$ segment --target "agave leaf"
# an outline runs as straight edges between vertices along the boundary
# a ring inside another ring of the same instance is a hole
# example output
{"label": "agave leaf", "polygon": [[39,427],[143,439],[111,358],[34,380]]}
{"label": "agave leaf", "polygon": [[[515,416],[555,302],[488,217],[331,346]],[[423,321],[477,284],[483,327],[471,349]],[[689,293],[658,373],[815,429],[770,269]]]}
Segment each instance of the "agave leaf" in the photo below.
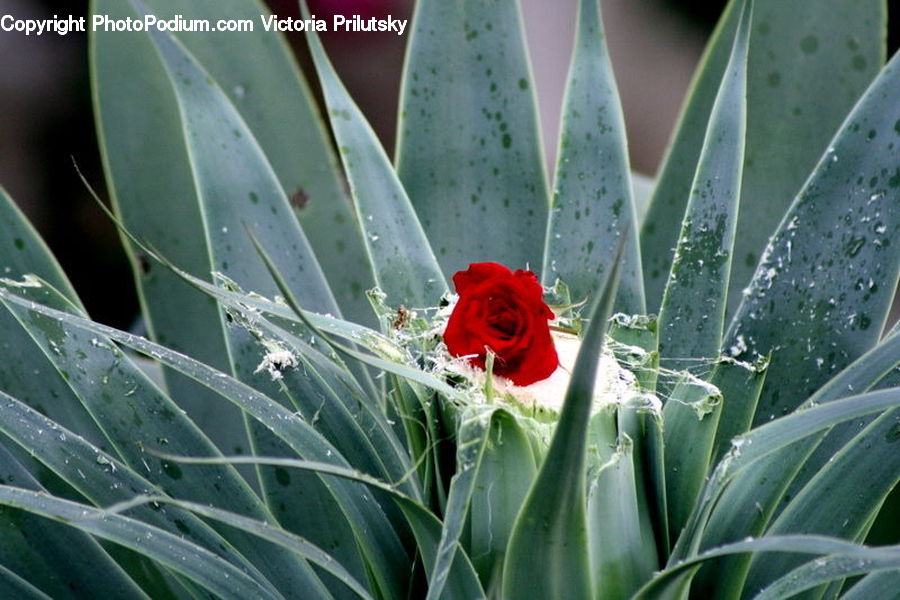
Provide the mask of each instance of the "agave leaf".
{"label": "agave leaf", "polygon": [[[0,393],[3,404],[4,419],[0,420],[3,434],[23,448],[70,485],[80,494],[95,505],[115,504],[141,494],[159,495],[161,491],[122,462],[81,438],[77,434],[58,425],[10,396]],[[244,570],[256,572],[255,568],[207,525],[190,514],[176,509],[172,511],[159,511],[140,506],[132,515],[148,524],[180,536],[193,544],[215,550],[223,559]],[[260,581],[265,581],[263,575],[257,575]]]}
{"label": "agave leaf", "polygon": [[52,598],[12,571],[0,564],[0,592],[4,597],[17,598],[23,600],[53,600]]}
{"label": "agave leaf", "polygon": [[714,438],[722,409],[722,397],[720,391],[687,373],[675,386],[663,409],[663,431],[666,497],[668,512],[669,539],[677,539],[680,531],[687,521],[708,472]]}
{"label": "agave leaf", "polygon": [[448,2],[441,0],[425,0],[417,4],[402,85],[397,150],[397,170],[446,275],[450,275],[474,262],[495,261],[517,268],[541,265],[548,208],[547,187],[537,122],[536,105],[517,0]]}
{"label": "agave leaf", "polygon": [[[860,558],[856,556],[829,556],[809,562],[795,569],[781,578],[776,580],[755,596],[753,600],[772,600],[789,597],[822,584],[861,574],[897,571],[900,567],[900,546],[877,548],[872,557]],[[873,598],[888,596],[869,596]],[[892,591],[897,592],[895,587]]]}
{"label": "agave leaf", "polygon": [[[43,591],[31,588],[40,594],[51,594],[56,598],[98,597],[149,598],[95,540],[83,533],[61,524],[51,522],[28,513],[6,508],[1,512],[6,513],[0,520],[0,533],[4,542],[0,547],[0,570],[4,575],[0,576],[0,597],[13,598],[28,597],[32,595],[25,592],[33,583]],[[48,492],[7,449],[0,445],[0,481],[15,482],[17,486],[45,493]]]}
{"label": "agave leaf", "polygon": [[479,472],[489,437],[493,415],[497,409],[492,407],[484,409],[473,406],[471,410],[464,410],[460,416],[460,423],[457,435],[457,469],[451,480],[440,540],[433,566],[430,571],[427,600],[435,600],[441,597],[447,582],[465,524]]}
{"label": "agave leaf", "polygon": [[[64,379],[121,458],[134,469],[147,468],[147,478],[170,493],[181,498],[207,503],[262,519],[273,519],[272,515],[239,475],[229,467],[188,467],[185,472],[169,462],[148,457],[147,452],[161,451],[198,455],[218,454],[217,450],[201,431],[133,364],[107,338],[89,337],[67,323],[50,320],[15,305],[6,305],[57,370],[68,374]],[[291,554],[260,545],[253,539],[225,528],[223,535],[254,563],[258,564],[279,589],[312,592],[320,585],[316,577]],[[20,288],[20,296],[63,311],[76,310],[50,287],[37,288]],[[140,427],[140,435],[136,440],[135,427]]]}
{"label": "agave leaf", "polygon": [[[203,363],[138,336],[111,328],[74,315],[32,303],[0,289],[0,299],[96,334],[105,336],[139,352],[153,356],[157,361],[194,379],[238,407],[288,445],[295,454],[326,462],[344,463],[339,452],[313,428],[297,415],[272,399],[243,383]],[[351,524],[355,535],[354,544],[358,544],[377,583],[390,593],[390,586],[403,580],[405,553],[395,532],[389,525],[380,507],[369,499],[365,492],[349,483],[324,481],[344,519]]]}
{"label": "agave leaf", "polygon": [[844,540],[811,535],[793,535],[791,536],[775,536],[743,540],[718,547],[669,566],[648,582],[633,596],[631,600],[650,600],[676,598],[681,597],[670,592],[674,589],[682,589],[684,578],[696,570],[698,566],[711,559],[741,553],[786,552],[819,555],[836,555],[853,558],[857,561],[864,560],[895,560],[895,553],[894,549],[869,548]]}
{"label": "agave leaf", "polygon": [[0,276],[10,279],[18,279],[27,274],[33,274],[49,282],[60,291],[72,302],[84,310],[71,284],[47,246],[4,188],[0,185],[0,229],[3,233],[0,240]]}
{"label": "agave leaf", "polygon": [[[777,509],[784,507],[781,501],[789,484],[802,486],[815,471],[803,475],[801,469],[808,464],[813,451],[821,447],[823,440],[832,439],[816,461],[829,460],[850,438],[875,417],[868,415],[837,425],[826,434],[823,432],[777,451],[771,459],[751,466],[740,480],[734,482],[724,493],[720,508],[713,512],[704,535],[703,546],[710,547],[745,536],[761,534]],[[871,388],[883,374],[900,360],[900,338],[892,335],[842,371],[824,386],[804,404],[808,407],[842,398]],[[740,589],[749,563],[747,556],[734,556],[713,562],[700,573],[698,580],[707,593],[712,594],[722,586],[735,590]]]}
{"label": "agave leaf", "polygon": [[[254,134],[288,195],[343,310],[349,318],[371,320],[371,312],[363,292],[371,284],[358,227],[342,185],[337,165],[312,95],[298,69],[284,37],[264,30],[260,23],[270,13],[258,0],[226,0],[213,5],[182,0],[149,0],[145,3],[158,18],[218,18],[226,13],[230,18],[254,20],[255,30],[234,35],[197,31],[177,36],[224,90]],[[91,32],[92,63],[95,85],[95,103],[110,184],[128,226],[182,264],[194,264],[205,254],[196,198],[192,198],[189,167],[183,148],[185,140],[170,83],[147,34],[109,33],[101,31]],[[95,0],[93,12],[117,18],[136,15],[128,3]],[[127,73],[141,72],[140,85],[126,85]],[[198,239],[178,238],[179,245],[172,242],[182,226]],[[187,223],[171,224],[174,216],[193,216]],[[163,298],[145,296],[152,311]],[[196,248],[197,257],[180,248],[186,245]],[[169,236],[147,235],[161,227]],[[177,188],[178,179],[168,180],[174,176],[186,181],[187,186]],[[172,161],[172,149],[181,160]],[[208,266],[197,274],[207,276]]]}
{"label": "agave leaf", "polygon": [[717,463],[730,447],[733,438],[749,430],[766,375],[767,361],[761,360],[753,364],[744,363],[723,358],[717,363],[711,383],[722,392],[723,402],[712,450],[712,463]]}
{"label": "agave leaf", "polygon": [[[581,300],[594,292],[611,266],[616,246],[623,231],[636,231],[637,220],[632,191],[622,111],[607,49],[598,0],[580,0],[579,5],[577,33],[569,75],[542,273],[543,284],[551,286],[558,277],[566,283],[574,300]],[[644,314],[645,306],[638,237],[632,234],[626,242],[625,261],[616,310],[630,314]]]}
{"label": "agave leaf", "polygon": [[121,513],[141,504],[156,503],[170,504],[203,517],[226,524],[234,528],[292,551],[304,559],[315,564],[338,578],[360,598],[371,599],[368,591],[339,563],[326,552],[298,536],[270,523],[249,518],[242,515],[214,508],[207,505],[181,501],[162,496],[142,496],[106,509],[111,512]]}
{"label": "agave leaf", "polygon": [[609,462],[601,468],[591,482],[588,494],[588,523],[590,535],[590,554],[592,571],[595,578],[594,598],[609,599],[629,598],[658,568],[656,547],[652,535],[648,537],[642,523],[631,440],[625,439],[619,445]]}
{"label": "agave leaf", "polygon": [[585,599],[593,596],[593,585],[588,557],[588,539],[585,501],[586,495],[585,473],[588,426],[598,365],[604,342],[607,323],[616,294],[623,246],[620,241],[613,268],[609,272],[601,294],[597,297],[589,314],[589,323],[577,357],[560,416],[546,455],[513,527],[504,562],[502,597],[510,599],[528,597]]}
{"label": "agave leaf", "polygon": [[712,358],[718,354],[723,333],[730,269],[741,190],[744,156],[746,121],[747,68],[753,0],[745,0],[743,6],[730,57],[712,108],[689,197],[659,315],[659,350],[662,357],[675,359],[676,369],[691,365],[678,359]]}
{"label": "agave leaf", "polygon": [[[748,61],[747,135],[741,205],[732,268],[729,315],[733,311],[768,238],[823,151],[834,131],[884,62],[886,11],[882,1],[860,5],[853,0],[757,0],[752,27],[753,34]],[[728,59],[740,11],[740,0],[733,0],[708,44],[662,167],[641,235],[648,309],[655,312],[660,302],[678,233],[703,143],[705,128]]]}
{"label": "agave leaf", "polygon": [[894,158],[898,138],[896,97],[900,94],[900,60],[896,56],[884,69],[847,118],[820,163],[792,205],[773,238],[727,333],[725,347],[735,348],[739,357],[772,352],[771,362],[755,419],[755,424],[794,409],[830,377],[874,345],[882,330],[896,285],[900,263],[900,245],[893,242],[900,227],[900,205],[895,200],[900,177]]}
{"label": "agave leaf", "polygon": [[[761,426],[733,440],[732,448],[718,464],[708,479],[684,531],[669,558],[669,564],[682,560],[695,552],[711,511],[716,504],[727,506],[733,511],[736,503],[729,504],[727,498],[723,498],[723,491],[753,472],[749,470],[763,458],[770,457],[784,448],[844,421],[898,407],[900,403],[900,388],[871,392],[834,401],[796,412]],[[752,532],[745,530],[736,537],[743,537]],[[793,469],[793,465],[783,465],[782,469]]]}
{"label": "agave leaf", "polygon": [[262,598],[276,600],[283,597],[270,587],[261,583],[248,573],[207,550],[178,536],[138,520],[70,501],[6,485],[0,485],[0,503],[62,522],[150,557],[169,568],[186,576],[221,598],[231,599]]}
{"label": "agave leaf", "polygon": [[[767,534],[783,534],[797,532],[839,536],[853,539],[858,537],[869,520],[877,512],[886,496],[900,480],[900,453],[895,448],[900,428],[900,410],[884,413],[863,430],[814,476],[790,502],[767,530]],[[784,575],[802,562],[802,557],[788,554],[775,557],[758,557],[751,566],[745,590],[755,591]]]}
{"label": "agave leaf", "polygon": [[[302,460],[267,457],[231,457],[207,459],[188,457],[169,457],[175,460],[186,462],[213,463],[227,462],[237,464],[268,464],[307,470],[361,483],[390,495],[405,514],[414,533],[427,572],[432,573],[442,532],[441,522],[426,508],[416,501],[397,490],[395,486],[379,480],[358,471],[330,463]],[[451,572],[446,584],[446,597],[454,599],[475,599],[485,597],[469,558],[465,553],[458,552],[453,562]]]}
{"label": "agave leaf", "polygon": [[365,243],[377,283],[392,304],[419,307],[434,306],[447,288],[430,243],[406,194],[374,132],[339,80],[316,34],[309,32],[307,38],[321,83],[333,129],[365,236]]}
{"label": "agave leaf", "polygon": [[499,583],[500,568],[516,518],[537,471],[537,463],[529,436],[515,417],[503,410],[498,410],[492,415],[487,442],[487,448],[479,468],[470,506],[469,554],[486,588]]}
{"label": "agave leaf", "polygon": [[874,598],[887,598],[900,587],[900,570],[892,571],[878,571],[868,574],[856,583],[840,597],[844,600],[868,600]]}

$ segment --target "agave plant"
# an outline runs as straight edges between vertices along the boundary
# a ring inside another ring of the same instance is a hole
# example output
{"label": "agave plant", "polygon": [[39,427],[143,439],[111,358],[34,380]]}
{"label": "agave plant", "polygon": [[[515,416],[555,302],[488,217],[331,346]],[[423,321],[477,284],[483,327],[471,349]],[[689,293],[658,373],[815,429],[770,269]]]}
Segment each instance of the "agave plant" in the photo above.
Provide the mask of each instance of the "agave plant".
{"label": "agave plant", "polygon": [[[315,34],[307,34],[340,163],[284,40],[270,33],[93,33],[90,58],[97,128],[114,215],[131,258],[149,339],[93,322],[49,251],[4,192],[0,206],[0,473],[0,598],[602,598],[890,598],[900,589],[900,534],[895,487],[900,476],[900,335],[885,326],[899,271],[900,66],[884,62],[885,5],[847,0],[733,0],[709,43],[663,166],[653,182],[630,174],[621,112],[596,0],[581,0],[552,191],[548,191],[518,7],[514,0],[418,0],[402,84],[397,158],[391,161],[339,80]],[[258,1],[93,0],[92,12],[118,17],[259,18]],[[508,291],[471,291],[487,271]],[[480,327],[502,342],[466,347]],[[502,295],[502,315],[481,313]]]}

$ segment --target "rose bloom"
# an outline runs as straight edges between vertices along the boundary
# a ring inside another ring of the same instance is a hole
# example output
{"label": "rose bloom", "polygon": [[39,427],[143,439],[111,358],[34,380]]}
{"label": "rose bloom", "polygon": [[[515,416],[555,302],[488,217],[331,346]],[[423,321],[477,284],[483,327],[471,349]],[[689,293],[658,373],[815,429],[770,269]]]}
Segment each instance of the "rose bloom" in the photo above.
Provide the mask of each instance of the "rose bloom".
{"label": "rose bloom", "polygon": [[543,289],[534,273],[524,270],[512,271],[504,266],[491,262],[471,264],[468,270],[455,273],[453,279],[459,298],[449,319],[444,335],[444,340],[450,354],[457,357],[466,357],[473,366],[485,369],[488,349],[495,354],[493,372],[506,378],[518,386],[524,386],[548,378],[560,365],[549,329],[549,322],[555,316],[543,299]]}
{"label": "rose bloom", "polygon": [[[456,358],[450,369],[481,385],[486,381],[485,365],[488,347],[496,354],[493,369],[493,388],[501,396],[515,401],[525,407],[558,413],[561,409],[581,342],[577,336],[550,330],[550,322],[555,316],[543,299],[543,290],[533,272],[522,270],[513,271],[497,263],[477,263],[453,276],[459,298],[451,314],[443,337],[449,353]],[[621,367],[608,349],[600,357],[594,391],[594,406],[624,401],[637,393],[636,378],[631,372]]]}

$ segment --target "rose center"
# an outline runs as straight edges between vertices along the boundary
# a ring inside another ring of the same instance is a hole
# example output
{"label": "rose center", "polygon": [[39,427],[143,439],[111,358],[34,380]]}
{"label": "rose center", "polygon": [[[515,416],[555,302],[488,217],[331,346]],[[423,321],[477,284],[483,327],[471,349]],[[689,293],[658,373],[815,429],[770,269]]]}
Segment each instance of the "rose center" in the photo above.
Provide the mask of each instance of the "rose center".
{"label": "rose center", "polygon": [[501,339],[510,339],[518,333],[520,322],[520,318],[519,311],[504,298],[492,298],[489,299],[489,308],[486,321],[492,330],[496,332]]}

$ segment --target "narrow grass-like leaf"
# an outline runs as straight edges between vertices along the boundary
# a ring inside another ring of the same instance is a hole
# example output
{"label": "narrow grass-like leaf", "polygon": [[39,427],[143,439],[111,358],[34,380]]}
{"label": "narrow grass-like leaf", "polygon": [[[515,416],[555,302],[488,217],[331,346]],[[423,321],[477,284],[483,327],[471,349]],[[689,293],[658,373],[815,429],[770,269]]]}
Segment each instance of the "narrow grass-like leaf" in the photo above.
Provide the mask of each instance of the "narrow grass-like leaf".
{"label": "narrow grass-like leaf", "polygon": [[515,417],[502,410],[494,413],[491,420],[486,449],[477,476],[470,506],[469,554],[486,588],[499,584],[500,568],[516,518],[537,471],[537,463],[532,445],[527,433]]}
{"label": "narrow grass-like leaf", "polygon": [[[194,455],[215,455],[219,452],[200,430],[129,360],[106,338],[85,336],[83,332],[66,323],[51,320],[15,305],[7,305],[27,333],[58,371],[65,374],[64,379],[119,456],[134,469],[147,469],[147,478],[170,494],[188,500],[207,503],[262,519],[273,519],[272,515],[245,482],[232,468],[225,466],[180,468],[167,462],[149,458],[145,452],[157,450]],[[263,570],[280,589],[311,592],[319,589],[319,582],[306,565],[299,563],[292,554],[270,547],[260,547],[254,538],[227,529],[224,534],[235,547]],[[35,288],[17,288],[22,297],[64,311],[77,310],[52,288],[42,286]],[[141,427],[141,436],[135,437],[134,426]]]}
{"label": "narrow grass-like leaf", "polygon": [[[821,469],[790,502],[767,530],[767,534],[810,533],[857,539],[870,519],[877,512],[886,496],[900,480],[900,454],[896,447],[900,425],[900,411],[894,410],[882,415],[863,430]],[[746,589],[752,592],[758,590],[803,562],[801,557],[788,554],[775,557],[762,557],[755,560],[748,575]]]}
{"label": "narrow grass-like leaf", "polygon": [[879,548],[870,548],[843,540],[811,535],[795,535],[791,536],[776,536],[743,540],[709,550],[701,554],[676,563],[668,567],[646,584],[633,596],[631,600],[655,600],[661,598],[679,598],[664,593],[680,586],[680,582],[708,560],[734,554],[748,553],[777,552],[805,553],[816,555],[841,555],[861,560],[893,559],[893,550],[889,549],[885,553]]}
{"label": "narrow grass-like leaf", "polygon": [[440,540],[429,580],[429,587],[426,600],[436,600],[441,598],[453,564],[463,529],[489,436],[494,408],[480,409],[474,406],[472,410],[462,412],[457,437],[457,469],[451,480]]}
{"label": "narrow grass-like leaf", "polygon": [[900,588],[900,569],[892,571],[888,571],[874,572],[866,576],[857,582],[847,591],[841,596],[842,600],[870,600],[874,598],[888,598]]}
{"label": "narrow grass-like leaf", "polygon": [[741,193],[746,127],[747,58],[749,50],[753,0],[744,0],[731,54],[712,108],[687,205],[659,315],[659,350],[662,357],[675,360],[676,369],[692,364],[677,359],[713,358],[718,355],[723,333],[733,246]]}
{"label": "narrow grass-like leaf", "polygon": [[[29,598],[31,593],[25,593],[32,583],[44,592],[60,600],[64,599],[117,597],[149,600],[149,598],[96,541],[83,533],[61,524],[50,522],[29,513],[6,508],[0,511],[0,534],[4,542],[0,546],[0,598]],[[4,446],[0,443],[0,481],[15,482],[16,486],[47,493],[46,489],[32,475]]]}
{"label": "narrow grass-like leaf", "polygon": [[55,600],[1,564],[0,564],[0,596],[10,598],[15,598],[21,600]]}
{"label": "narrow grass-like leaf", "polygon": [[517,0],[463,0],[457,1],[427,0],[417,3],[401,91],[396,166],[446,276],[466,268],[469,263],[495,261],[516,268],[541,266],[548,209],[548,198],[537,118],[536,104]]}
{"label": "narrow grass-like leaf", "polygon": [[[580,0],[579,5],[577,33],[568,79],[565,104],[542,273],[543,284],[551,286],[558,277],[568,285],[573,300],[580,301],[593,293],[611,266],[616,246],[623,231],[636,231],[637,223],[621,105],[607,49],[598,0]],[[632,234],[627,241],[616,310],[630,314],[644,314],[645,306],[638,237]]]}
{"label": "narrow grass-like leaf", "polygon": [[283,597],[272,589],[263,585],[245,572],[205,549],[168,532],[131,518],[58,498],[6,485],[0,485],[0,503],[69,524],[81,530],[141,553],[182,574],[223,599],[244,600],[248,598],[255,598],[276,600]]}
{"label": "narrow grass-like leaf", "polygon": [[[885,4],[881,2],[859,3],[854,0],[757,0],[752,24],[753,38],[749,53],[746,160],[732,271],[731,314],[759,259],[765,243],[826,146],[830,137],[884,61]],[[708,44],[659,175],[649,211],[641,232],[648,310],[655,311],[659,305],[695,171],[702,147],[705,127],[731,49],[742,0],[732,1]]]}
{"label": "narrow grass-like leaf", "polygon": [[614,266],[609,272],[601,294],[595,300],[556,428],[545,458],[514,525],[504,563],[502,597],[511,599],[528,597],[586,599],[593,596],[593,586],[588,557],[585,468],[588,427],[596,375],[605,337],[607,323],[616,294],[622,247],[620,242]]}
{"label": "narrow grass-like leaf", "polygon": [[[670,558],[670,564],[683,559],[695,552],[699,538],[704,532],[712,508],[717,504],[728,507],[729,512],[735,510],[736,502],[729,503],[727,496],[728,486],[740,482],[741,477],[751,476],[754,464],[811,435],[825,430],[841,422],[900,406],[900,389],[877,391],[842,399],[796,412],[759,427],[733,440],[731,449],[714,469],[701,494],[683,533]],[[738,529],[735,536],[723,538],[725,542],[744,537],[752,532]],[[781,469],[792,473],[796,466],[786,463]],[[744,498],[745,494],[739,495],[738,499]]]}
{"label": "narrow grass-like leaf", "polygon": [[730,447],[733,438],[749,430],[765,378],[767,364],[767,360],[760,360],[752,364],[735,361],[727,358],[721,358],[716,367],[711,382],[722,392],[723,402],[712,450],[712,463],[717,462]]}
{"label": "narrow grass-like leaf", "polygon": [[[863,558],[855,556],[829,556],[809,562],[795,569],[772,583],[754,597],[754,600],[774,600],[791,597],[822,584],[861,574],[895,571],[900,568],[900,546],[874,549],[874,556]],[[887,596],[870,596],[870,598],[887,598]]]}
{"label": "narrow grass-like leaf", "polygon": [[[0,419],[0,431],[71,486],[82,496],[96,506],[109,505],[129,500],[136,495],[160,495],[163,491],[146,480],[124,463],[87,442],[73,432],[61,427],[10,396],[0,393],[3,419]],[[138,507],[131,515],[147,524],[179,536],[194,544],[215,551],[221,558],[246,571],[255,571],[254,567],[210,527],[189,513],[179,510],[155,510],[150,507]],[[261,573],[258,580],[265,581]]]}
{"label": "narrow grass-like leaf", "polygon": [[166,497],[155,497],[148,496],[136,498],[128,502],[112,507],[107,507],[107,511],[120,513],[137,505],[151,503],[164,503],[172,505],[206,518],[226,524],[234,528],[292,551],[304,559],[314,563],[338,578],[359,597],[366,599],[371,598],[367,590],[357,581],[353,579],[352,575],[324,551],[300,537],[270,523],[249,518],[245,516],[214,508],[206,505],[176,500]]}
{"label": "narrow grass-like leaf", "polygon": [[[80,317],[32,303],[0,289],[0,298],[93,333],[105,336],[137,351],[151,356],[161,363],[190,377],[217,393],[262,424],[300,456],[328,462],[343,463],[343,458],[335,448],[300,417],[265,395],[214,368],[138,336],[101,325]],[[367,558],[376,581],[388,592],[403,579],[405,553],[395,532],[388,524],[380,507],[373,503],[365,492],[350,484],[326,482],[331,493],[344,518],[351,524],[356,534],[355,541]]]}
{"label": "narrow grass-like leaf", "polygon": [[590,484],[588,499],[588,518],[590,537],[590,559],[595,581],[594,598],[601,600],[612,600],[629,598],[658,568],[656,546],[651,535],[648,542],[641,522],[640,505],[637,492],[631,439],[622,441],[607,465],[601,468]]}
{"label": "narrow grass-like leaf", "polygon": [[896,126],[900,116],[895,100],[900,92],[900,58],[895,56],[873,83],[846,120],[779,227],[730,326],[724,347],[736,349],[737,358],[773,354],[754,423],[760,423],[794,409],[823,383],[874,345],[882,330],[896,286],[900,264],[900,245],[891,242],[900,230],[900,203],[896,202],[900,181],[895,146],[900,140]]}
{"label": "narrow grass-like leaf", "polygon": [[[822,459],[826,461],[863,426],[875,417],[868,415],[859,419],[836,425],[827,434],[821,433],[778,450],[769,460],[759,462],[749,468],[743,476],[725,491],[719,507],[713,513],[707,526],[703,543],[705,547],[714,546],[748,535],[760,535],[777,509],[783,507],[781,500],[789,484],[799,485],[811,477],[813,472],[804,475],[801,469],[807,464],[814,449],[820,447],[823,440],[832,438],[833,445],[831,450],[822,454]],[[829,402],[869,389],[897,362],[900,339],[894,336],[885,340],[834,377],[804,404],[808,407]],[[748,556],[734,556],[711,562],[698,576],[701,587],[710,595],[734,593],[741,588],[749,561]],[[842,431],[843,442],[838,445],[835,435]],[[718,454],[722,454],[729,448],[721,447]],[[730,588],[732,592],[720,591],[724,587]]]}
{"label": "narrow grass-like leaf", "polygon": [[690,375],[686,374],[675,386],[663,409],[663,432],[666,496],[670,539],[677,539],[693,508],[708,471],[713,442],[722,409],[722,397],[719,390]]}
{"label": "narrow grass-like leaf", "polygon": [[0,276],[11,279],[18,279],[27,274],[33,274],[49,282],[80,308],[83,308],[71,284],[47,246],[4,188],[0,185],[0,230],[3,234],[0,238]]}
{"label": "narrow grass-like leaf", "polygon": [[417,307],[435,306],[447,288],[446,283],[427,237],[406,194],[374,132],[338,78],[317,35],[309,31],[307,37],[322,87],[333,129],[365,236],[365,242],[377,284],[386,294],[390,304]]}

